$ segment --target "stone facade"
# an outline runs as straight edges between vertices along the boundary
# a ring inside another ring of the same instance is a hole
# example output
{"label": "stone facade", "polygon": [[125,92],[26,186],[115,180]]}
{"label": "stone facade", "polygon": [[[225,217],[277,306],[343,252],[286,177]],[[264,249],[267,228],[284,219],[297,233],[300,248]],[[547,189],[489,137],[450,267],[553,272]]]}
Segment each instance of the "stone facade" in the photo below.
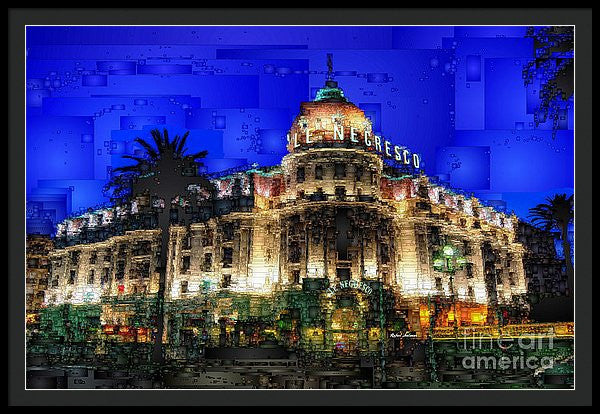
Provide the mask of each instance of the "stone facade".
{"label": "stone facade", "polygon": [[118,296],[136,294],[154,294],[158,291],[159,275],[156,269],[157,257],[160,252],[160,231],[154,230],[127,231],[125,235],[112,237],[102,242],[86,244],[79,244],[55,250],[50,254],[51,273],[48,294],[46,298],[47,304],[70,303],[74,304],[91,303],[99,303],[102,296]]}
{"label": "stone facade", "polygon": [[53,242],[48,236],[30,235],[27,237],[26,262],[26,307],[27,313],[35,312],[41,308],[45,301],[46,290],[48,289],[48,282],[50,265],[49,264],[48,256],[53,247]]}
{"label": "stone facade", "polygon": [[[523,260],[523,247],[516,238],[517,219],[482,205],[477,200],[435,184],[419,170],[418,156],[396,146],[372,133],[370,122],[359,108],[348,102],[329,100],[304,103],[288,134],[288,151],[280,166],[237,172],[214,180],[217,191],[212,217],[189,223],[174,223],[170,228],[167,256],[165,300],[169,302],[198,298],[208,293],[221,291],[267,297],[276,292],[300,290],[309,286],[321,286],[322,290],[341,284],[352,287],[382,284],[395,297],[394,302],[412,326],[428,325],[429,299],[433,297],[454,303],[453,310],[445,310],[445,321],[455,321],[454,312],[459,312],[458,321],[463,324],[492,322],[486,307],[508,306],[527,291]],[[157,293],[159,285],[160,230],[132,230],[96,243],[67,245],[51,253],[52,273],[46,303],[97,303],[104,297]],[[462,261],[461,265],[440,269],[439,260],[445,248]],[[72,223],[63,226],[68,234],[74,227]],[[329,314],[338,312],[332,305]],[[397,162],[391,166],[385,159]]]}

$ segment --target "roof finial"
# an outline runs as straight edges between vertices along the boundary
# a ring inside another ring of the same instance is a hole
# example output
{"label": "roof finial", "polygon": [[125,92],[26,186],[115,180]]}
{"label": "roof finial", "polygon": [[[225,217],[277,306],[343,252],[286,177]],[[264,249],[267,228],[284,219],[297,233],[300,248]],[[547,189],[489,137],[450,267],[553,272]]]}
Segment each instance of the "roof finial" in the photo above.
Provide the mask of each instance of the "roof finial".
{"label": "roof finial", "polygon": [[327,75],[324,87],[318,90],[314,101],[331,101],[346,102],[347,100],[344,96],[343,92],[338,86],[337,82],[333,80],[334,75],[333,68],[333,56],[331,53],[327,53],[327,69],[328,67]]}

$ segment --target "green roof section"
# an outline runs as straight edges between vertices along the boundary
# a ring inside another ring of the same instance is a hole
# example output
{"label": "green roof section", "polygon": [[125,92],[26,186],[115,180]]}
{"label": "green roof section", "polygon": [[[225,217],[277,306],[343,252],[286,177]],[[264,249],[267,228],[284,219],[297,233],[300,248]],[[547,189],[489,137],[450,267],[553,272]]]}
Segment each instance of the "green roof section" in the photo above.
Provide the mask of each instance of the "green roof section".
{"label": "green roof section", "polygon": [[316,96],[314,100],[316,102],[325,101],[348,102],[347,98],[345,97],[342,89],[338,87],[337,82],[332,80],[327,80],[325,86],[317,91]]}

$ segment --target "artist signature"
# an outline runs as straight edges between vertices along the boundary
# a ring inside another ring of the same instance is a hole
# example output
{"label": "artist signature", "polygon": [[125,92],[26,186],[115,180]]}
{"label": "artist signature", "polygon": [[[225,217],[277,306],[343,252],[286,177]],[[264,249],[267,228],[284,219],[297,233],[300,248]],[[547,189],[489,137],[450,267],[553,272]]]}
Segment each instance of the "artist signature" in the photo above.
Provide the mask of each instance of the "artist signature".
{"label": "artist signature", "polygon": [[390,333],[390,338],[416,338],[417,336],[415,332],[394,332]]}

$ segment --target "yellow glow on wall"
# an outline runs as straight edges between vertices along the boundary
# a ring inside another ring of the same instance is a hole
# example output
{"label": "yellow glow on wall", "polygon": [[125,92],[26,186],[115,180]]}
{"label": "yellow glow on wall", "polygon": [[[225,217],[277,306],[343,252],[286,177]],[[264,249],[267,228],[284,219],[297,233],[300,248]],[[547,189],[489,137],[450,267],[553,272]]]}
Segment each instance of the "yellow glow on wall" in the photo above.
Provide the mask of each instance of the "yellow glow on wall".
{"label": "yellow glow on wall", "polygon": [[26,323],[28,323],[28,324],[37,322],[39,318],[38,319],[38,314],[37,314],[30,313],[26,315]]}
{"label": "yellow glow on wall", "polygon": [[312,261],[308,263],[307,268],[307,273],[308,277],[320,278],[323,277],[324,273],[324,266],[323,262],[312,262]]}
{"label": "yellow glow on wall", "polygon": [[378,340],[380,337],[380,329],[375,327],[374,328],[370,328],[368,332],[368,336],[369,340]]}
{"label": "yellow glow on wall", "polygon": [[332,316],[332,321],[331,325],[332,329],[337,330],[343,330],[347,331],[354,330],[358,328],[358,317],[357,313],[353,310],[348,308],[340,308],[335,311]]}
{"label": "yellow glow on wall", "polygon": [[309,327],[310,328],[306,328],[305,331],[307,337],[318,337],[323,335],[323,329],[319,328],[315,328]]}
{"label": "yellow glow on wall", "polygon": [[308,343],[320,345],[324,344],[324,333],[323,329],[315,327],[307,327],[303,329],[303,337]]}
{"label": "yellow glow on wall", "polygon": [[478,312],[472,312],[471,315],[471,321],[474,323],[482,323],[485,321],[485,317],[482,313]]}
{"label": "yellow glow on wall", "polygon": [[369,278],[373,278],[377,276],[377,265],[375,264],[365,264],[365,270],[364,268],[365,276],[365,277]]}

